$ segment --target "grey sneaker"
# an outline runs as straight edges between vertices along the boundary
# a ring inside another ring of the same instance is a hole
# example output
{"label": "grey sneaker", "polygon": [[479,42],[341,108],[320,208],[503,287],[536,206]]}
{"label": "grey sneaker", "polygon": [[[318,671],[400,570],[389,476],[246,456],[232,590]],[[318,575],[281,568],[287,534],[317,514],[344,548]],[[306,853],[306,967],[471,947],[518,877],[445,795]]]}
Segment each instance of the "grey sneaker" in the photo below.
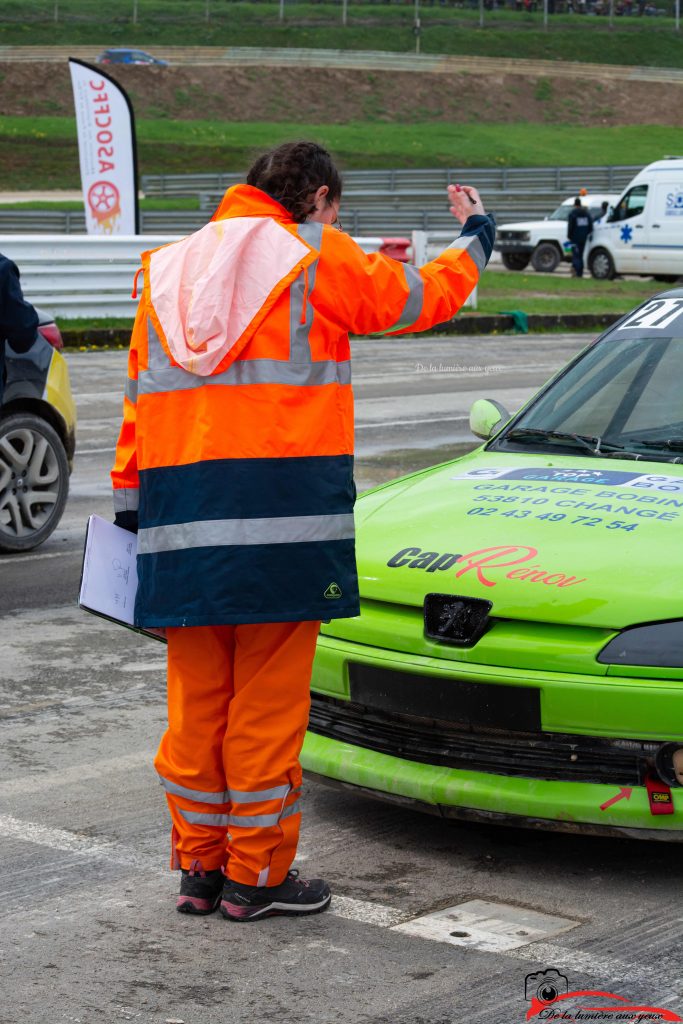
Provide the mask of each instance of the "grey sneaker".
{"label": "grey sneaker", "polygon": [[286,879],[280,885],[256,887],[248,886],[226,878],[220,905],[221,914],[227,919],[238,921],[247,921],[275,915],[302,915],[319,913],[327,909],[331,900],[331,892],[326,882],[320,879],[304,880],[299,878],[299,872],[295,869],[289,872]]}
{"label": "grey sneaker", "polygon": [[203,871],[201,867],[196,869],[193,867],[189,870],[182,870],[182,875],[179,894],[177,898],[176,906],[177,912],[199,915],[208,915],[215,911],[220,903],[223,886],[225,880],[222,870]]}

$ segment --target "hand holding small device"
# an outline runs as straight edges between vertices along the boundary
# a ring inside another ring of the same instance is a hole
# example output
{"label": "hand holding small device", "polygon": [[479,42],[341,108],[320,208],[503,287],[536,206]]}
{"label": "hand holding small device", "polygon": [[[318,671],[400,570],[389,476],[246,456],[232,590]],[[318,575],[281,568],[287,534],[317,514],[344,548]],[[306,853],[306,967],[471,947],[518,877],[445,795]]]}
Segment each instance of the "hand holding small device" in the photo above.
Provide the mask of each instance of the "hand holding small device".
{"label": "hand holding small device", "polygon": [[450,211],[463,225],[470,215],[484,215],[485,211],[479,193],[474,187],[458,184],[448,185],[448,198],[451,205]]}

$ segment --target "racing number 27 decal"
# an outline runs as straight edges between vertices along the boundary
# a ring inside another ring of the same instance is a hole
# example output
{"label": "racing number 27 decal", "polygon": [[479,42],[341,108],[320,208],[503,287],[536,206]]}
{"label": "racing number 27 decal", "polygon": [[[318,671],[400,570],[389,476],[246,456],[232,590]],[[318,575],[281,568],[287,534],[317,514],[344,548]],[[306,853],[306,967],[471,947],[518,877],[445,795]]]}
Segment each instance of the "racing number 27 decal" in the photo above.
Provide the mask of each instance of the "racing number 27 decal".
{"label": "racing number 27 decal", "polygon": [[619,330],[630,329],[655,329],[660,330],[669,326],[683,311],[683,299],[663,298],[653,300],[637,311],[627,320],[619,326]]}

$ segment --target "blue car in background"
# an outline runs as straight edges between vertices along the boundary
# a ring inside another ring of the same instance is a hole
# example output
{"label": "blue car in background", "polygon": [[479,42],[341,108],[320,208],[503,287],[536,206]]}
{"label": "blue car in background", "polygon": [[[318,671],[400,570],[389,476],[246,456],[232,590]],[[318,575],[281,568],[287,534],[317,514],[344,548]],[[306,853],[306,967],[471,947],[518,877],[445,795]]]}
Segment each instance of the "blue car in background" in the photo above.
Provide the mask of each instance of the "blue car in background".
{"label": "blue car in background", "polygon": [[152,65],[163,67],[168,67],[168,62],[153,56],[145,51],[128,48],[111,48],[102,52],[97,58],[97,63],[108,64]]}

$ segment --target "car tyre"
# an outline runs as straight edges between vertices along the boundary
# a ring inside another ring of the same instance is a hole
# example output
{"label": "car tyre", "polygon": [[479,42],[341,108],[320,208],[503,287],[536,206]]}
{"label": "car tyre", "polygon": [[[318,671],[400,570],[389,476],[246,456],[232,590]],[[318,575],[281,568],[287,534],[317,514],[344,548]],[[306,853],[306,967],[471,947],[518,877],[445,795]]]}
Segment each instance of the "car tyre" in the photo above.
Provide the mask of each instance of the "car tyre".
{"label": "car tyre", "polygon": [[608,251],[603,248],[597,248],[591,252],[589,264],[589,269],[592,277],[598,280],[612,280],[616,275],[614,263],[612,258]]}
{"label": "car tyre", "polygon": [[503,264],[508,270],[515,271],[523,271],[528,265],[531,257],[527,254],[519,253],[502,253],[501,256]]}
{"label": "car tyre", "polygon": [[69,485],[69,467],[63,443],[51,425],[39,417],[29,413],[17,413],[0,419],[0,552],[21,552],[31,550],[46,540],[58,525],[67,500]]}
{"label": "car tyre", "polygon": [[541,242],[535,249],[531,256],[531,263],[534,270],[538,272],[552,273],[556,270],[560,263],[561,259],[561,254],[557,246],[550,242]]}

